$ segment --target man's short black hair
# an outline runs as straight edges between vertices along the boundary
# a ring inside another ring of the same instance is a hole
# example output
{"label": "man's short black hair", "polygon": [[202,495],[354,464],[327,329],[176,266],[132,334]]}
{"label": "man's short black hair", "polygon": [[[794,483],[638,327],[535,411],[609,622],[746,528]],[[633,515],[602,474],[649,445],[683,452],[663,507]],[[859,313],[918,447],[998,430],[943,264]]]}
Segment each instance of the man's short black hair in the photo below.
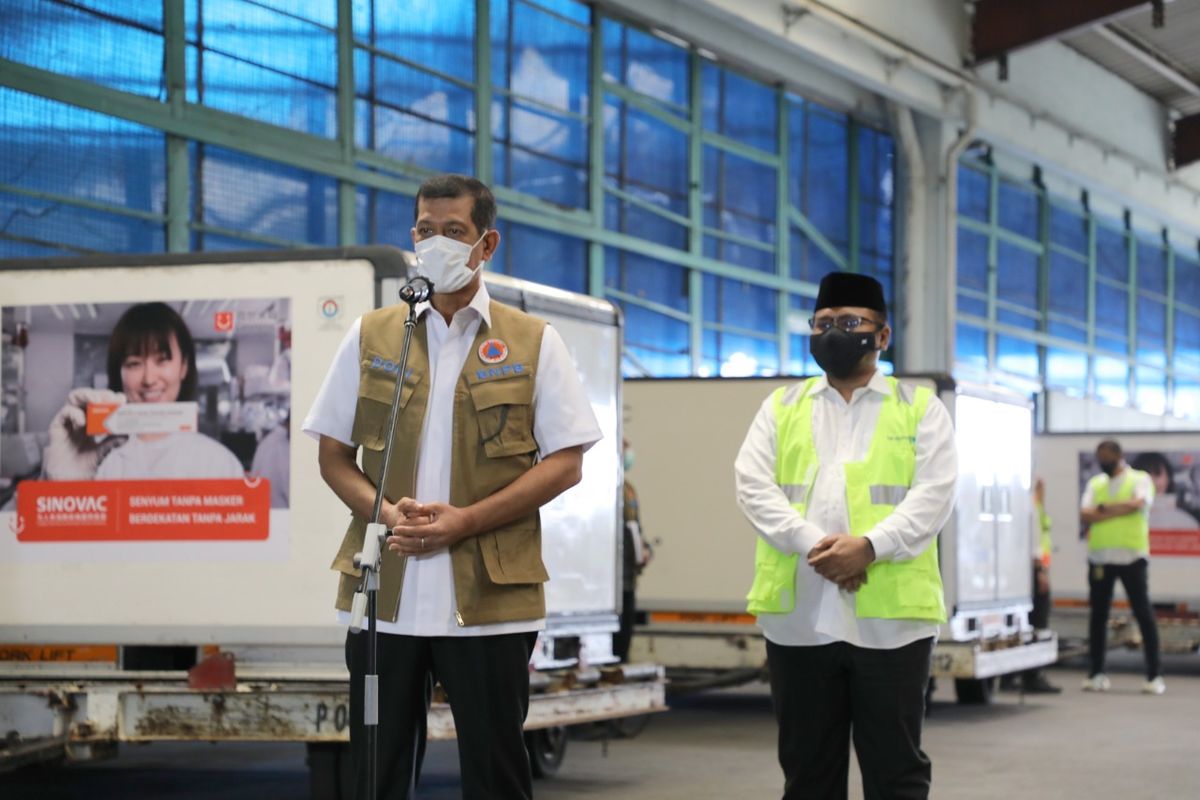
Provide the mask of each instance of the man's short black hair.
{"label": "man's short black hair", "polygon": [[1101,442],[1097,447],[1097,452],[1103,451],[1120,458],[1123,454],[1122,449],[1120,445],[1117,441],[1109,439]]}
{"label": "man's short black hair", "polygon": [[470,195],[473,199],[471,219],[479,234],[494,229],[497,215],[496,203],[492,193],[486,184],[469,176],[458,174],[443,174],[428,179],[420,187],[414,205],[414,223],[417,219],[420,199],[451,199]]}

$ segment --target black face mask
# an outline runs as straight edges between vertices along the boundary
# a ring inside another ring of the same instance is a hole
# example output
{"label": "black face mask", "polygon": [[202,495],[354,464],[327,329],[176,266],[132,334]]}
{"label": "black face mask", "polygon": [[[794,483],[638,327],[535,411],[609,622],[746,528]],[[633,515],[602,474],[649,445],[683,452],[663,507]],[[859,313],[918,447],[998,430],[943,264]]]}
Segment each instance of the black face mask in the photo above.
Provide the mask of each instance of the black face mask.
{"label": "black face mask", "polygon": [[1107,475],[1111,477],[1117,472],[1119,466],[1119,462],[1101,462],[1099,465],[1100,469]]}
{"label": "black face mask", "polygon": [[847,379],[855,373],[864,356],[876,350],[875,341],[876,332],[863,332],[849,333],[835,327],[823,333],[810,337],[810,352],[822,370],[835,379]]}

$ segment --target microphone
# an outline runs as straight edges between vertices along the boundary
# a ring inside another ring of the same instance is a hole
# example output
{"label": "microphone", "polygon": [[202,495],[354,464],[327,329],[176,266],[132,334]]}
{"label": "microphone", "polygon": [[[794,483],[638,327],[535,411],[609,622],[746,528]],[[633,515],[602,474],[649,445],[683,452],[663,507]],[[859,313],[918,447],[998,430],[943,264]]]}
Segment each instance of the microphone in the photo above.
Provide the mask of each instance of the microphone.
{"label": "microphone", "polygon": [[430,280],[422,276],[414,276],[400,289],[399,294],[400,299],[411,306],[421,302],[427,301],[433,292],[433,285]]}

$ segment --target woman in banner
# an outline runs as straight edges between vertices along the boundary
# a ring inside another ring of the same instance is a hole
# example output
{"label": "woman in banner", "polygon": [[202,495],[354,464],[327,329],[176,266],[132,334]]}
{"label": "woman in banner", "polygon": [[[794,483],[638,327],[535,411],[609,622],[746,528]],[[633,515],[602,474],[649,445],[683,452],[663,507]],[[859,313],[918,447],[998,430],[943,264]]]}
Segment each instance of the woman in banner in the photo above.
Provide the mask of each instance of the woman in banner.
{"label": "woman in banner", "polygon": [[179,313],[163,302],[134,304],[121,315],[108,341],[106,365],[109,389],[75,388],[49,426],[49,441],[44,453],[44,477],[50,480],[215,479],[244,477],[244,468],[236,456],[218,441],[194,431],[111,436],[98,440],[86,432],[87,405],[98,403],[165,403],[195,400],[197,381],[195,345],[189,329]]}

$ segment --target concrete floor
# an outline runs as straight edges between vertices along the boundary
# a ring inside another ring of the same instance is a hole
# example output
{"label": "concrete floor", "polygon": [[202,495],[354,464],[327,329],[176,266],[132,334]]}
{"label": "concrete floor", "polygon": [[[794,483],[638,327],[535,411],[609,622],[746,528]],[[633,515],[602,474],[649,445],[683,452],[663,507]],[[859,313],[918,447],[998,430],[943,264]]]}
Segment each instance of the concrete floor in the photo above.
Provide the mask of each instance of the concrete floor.
{"label": "concrete floor", "polygon": [[[1023,705],[1016,695],[1000,694],[990,707],[966,707],[953,704],[952,687],[940,686],[925,729],[925,748],[934,762],[934,798],[991,800],[1026,797],[1040,800],[1182,798],[1200,797],[1200,756],[1196,732],[1200,724],[1200,656],[1167,658],[1168,693],[1161,697],[1141,696],[1138,655],[1115,654],[1110,668],[1115,690],[1107,695],[1086,695],[1078,689],[1082,674],[1077,665],[1052,671],[1051,678],[1067,690],[1057,697],[1026,697]],[[779,797],[782,782],[774,756],[774,724],[765,687],[751,686],[678,700],[672,712],[656,717],[637,739],[608,742],[572,739],[559,777],[535,783],[536,796],[545,800],[565,798],[684,800]],[[307,797],[308,786],[302,747],[290,745],[155,745],[124,749],[117,761],[0,776],[0,796],[12,800],[99,800],[103,798],[166,798],[196,800],[263,800]],[[459,798],[455,746],[449,742],[431,745],[420,797],[424,800]],[[850,797],[861,798],[856,774],[852,774]]]}

